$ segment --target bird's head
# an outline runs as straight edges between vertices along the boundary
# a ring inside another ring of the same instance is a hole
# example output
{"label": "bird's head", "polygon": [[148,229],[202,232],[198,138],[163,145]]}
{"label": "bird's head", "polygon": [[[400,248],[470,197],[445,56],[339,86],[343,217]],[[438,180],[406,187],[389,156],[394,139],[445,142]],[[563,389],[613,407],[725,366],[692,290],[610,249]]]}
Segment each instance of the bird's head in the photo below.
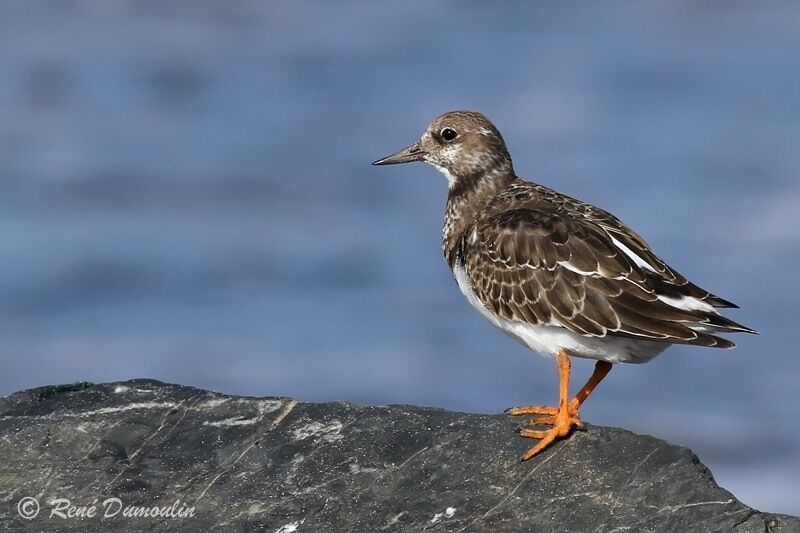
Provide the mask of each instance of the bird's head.
{"label": "bird's head", "polygon": [[375,161],[372,165],[386,165],[422,161],[432,165],[446,176],[451,187],[461,178],[475,177],[497,173],[507,174],[513,172],[512,162],[501,134],[493,124],[482,114],[471,111],[453,111],[441,115],[432,122],[417,142],[391,155]]}

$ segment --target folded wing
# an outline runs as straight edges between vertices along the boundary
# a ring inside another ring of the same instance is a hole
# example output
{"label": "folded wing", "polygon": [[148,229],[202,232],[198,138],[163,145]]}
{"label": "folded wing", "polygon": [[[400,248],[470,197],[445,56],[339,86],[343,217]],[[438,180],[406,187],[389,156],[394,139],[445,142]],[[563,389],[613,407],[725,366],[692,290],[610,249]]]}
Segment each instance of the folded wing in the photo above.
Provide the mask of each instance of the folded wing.
{"label": "folded wing", "polygon": [[716,334],[752,330],[718,314],[715,307],[735,307],[730,303],[701,289],[672,269],[651,252],[644,241],[615,218],[603,216],[599,210],[592,216],[571,216],[555,207],[529,207],[522,206],[490,215],[480,220],[464,234],[460,257],[476,294],[486,307],[504,318],[539,325],[561,326],[579,334],[598,337],[613,335],[667,342],[727,348],[735,345]]}

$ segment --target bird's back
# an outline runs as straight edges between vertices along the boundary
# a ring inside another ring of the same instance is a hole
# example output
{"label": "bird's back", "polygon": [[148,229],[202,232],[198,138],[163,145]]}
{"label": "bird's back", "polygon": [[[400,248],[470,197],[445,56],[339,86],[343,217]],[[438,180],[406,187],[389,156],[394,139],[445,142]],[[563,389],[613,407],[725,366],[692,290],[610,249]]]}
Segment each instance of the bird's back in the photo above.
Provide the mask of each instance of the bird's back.
{"label": "bird's back", "polygon": [[448,257],[454,270],[461,267],[481,305],[501,319],[543,327],[562,328],[574,334],[596,338],[617,337],[664,343],[678,343],[717,347],[732,347],[733,343],[716,334],[738,331],[754,332],[718,314],[715,308],[735,306],[690,282],[655,255],[645,241],[612,214],[543,186],[515,178],[478,206],[471,205],[470,220],[453,242]]}

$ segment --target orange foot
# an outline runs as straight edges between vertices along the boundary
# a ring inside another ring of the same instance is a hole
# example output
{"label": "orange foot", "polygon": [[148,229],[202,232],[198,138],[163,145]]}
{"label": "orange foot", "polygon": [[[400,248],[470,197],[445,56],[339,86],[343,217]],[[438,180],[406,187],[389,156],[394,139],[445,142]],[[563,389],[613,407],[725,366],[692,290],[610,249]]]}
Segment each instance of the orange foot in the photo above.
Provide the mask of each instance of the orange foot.
{"label": "orange foot", "polygon": [[[569,358],[563,350],[556,355],[559,378],[559,407],[545,406],[527,406],[510,408],[506,412],[514,416],[533,414],[534,415],[527,427],[519,429],[520,434],[524,437],[541,439],[539,443],[524,454],[522,460],[527,460],[545,450],[557,439],[569,435],[573,428],[581,425],[579,410],[582,404],[596,386],[607,374],[611,368],[611,364],[603,361],[598,362],[590,379],[574,398],[568,400],[571,365]],[[536,425],[549,425],[553,427],[548,430],[536,430],[531,427]]]}
{"label": "orange foot", "polygon": [[[538,454],[547,448],[557,439],[569,435],[573,427],[582,425],[578,412],[578,405],[576,401],[563,404],[560,408],[545,406],[531,406],[515,408],[509,412],[514,415],[531,414],[544,415],[533,417],[528,427],[520,428],[519,433],[524,437],[541,439],[539,443],[530,449],[523,456],[521,460],[525,461]],[[547,430],[536,430],[529,427],[540,424],[553,426]]]}
{"label": "orange foot", "polygon": [[[559,411],[559,407],[549,406],[522,406],[509,408],[504,412],[513,416],[519,416],[531,414],[535,415],[528,424],[532,426],[540,424],[547,425],[554,425],[556,417]],[[577,398],[573,398],[570,403],[568,408],[571,412],[571,414],[577,417],[580,405]]]}

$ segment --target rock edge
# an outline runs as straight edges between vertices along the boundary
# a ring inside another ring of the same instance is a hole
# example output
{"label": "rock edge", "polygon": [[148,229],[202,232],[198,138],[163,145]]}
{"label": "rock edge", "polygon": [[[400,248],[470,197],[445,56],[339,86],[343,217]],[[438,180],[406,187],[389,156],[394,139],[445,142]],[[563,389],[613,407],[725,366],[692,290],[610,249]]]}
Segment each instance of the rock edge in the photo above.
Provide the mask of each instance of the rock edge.
{"label": "rock edge", "polygon": [[[19,392],[0,400],[0,530],[105,531],[112,527],[125,530],[314,532],[321,531],[748,531],[800,532],[800,518],[754,511],[716,484],[709,470],[686,448],[620,429],[589,425],[530,461],[521,464],[519,457],[532,442],[515,435],[521,421],[505,415],[467,414],[414,406],[359,406],[341,402],[313,404],[286,398],[240,397],[149,380],[135,380],[119,383],[50,387]],[[52,514],[55,498],[67,498],[74,506],[96,506],[96,517],[64,518]],[[37,517],[27,520],[17,506],[23,497],[35,497],[41,506]],[[106,498],[119,499],[120,511],[104,519]],[[134,514],[157,507],[160,516],[124,516],[126,507]],[[192,516],[177,516],[190,508]]]}

